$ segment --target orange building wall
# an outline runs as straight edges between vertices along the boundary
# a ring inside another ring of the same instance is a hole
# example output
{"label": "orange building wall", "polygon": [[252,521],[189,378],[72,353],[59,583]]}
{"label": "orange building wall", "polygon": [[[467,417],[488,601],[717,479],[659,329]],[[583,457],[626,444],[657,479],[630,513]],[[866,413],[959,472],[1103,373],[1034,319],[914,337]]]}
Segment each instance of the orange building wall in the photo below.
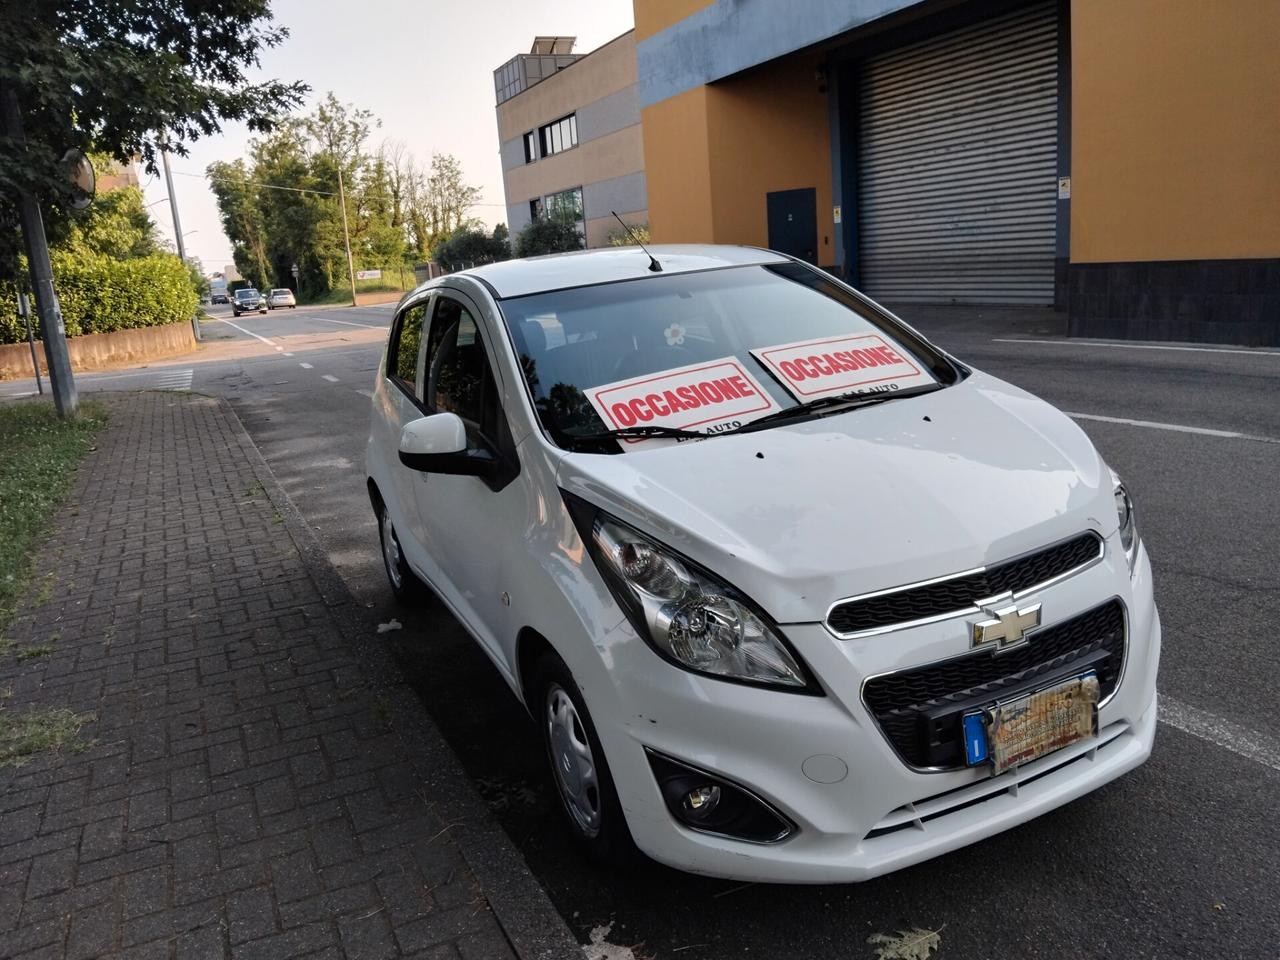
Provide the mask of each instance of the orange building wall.
{"label": "orange building wall", "polygon": [[834,258],[829,129],[826,95],[816,82],[817,57],[796,57],[747,74],[686,92],[642,110],[651,226],[655,242],[706,242],[768,245],[766,193],[810,187],[816,189],[818,262],[830,266]]}
{"label": "orange building wall", "polygon": [[1096,262],[1280,257],[1280,2],[1276,0],[1231,0],[1227,3],[1156,0],[1074,0],[1071,9],[1072,79],[1072,151],[1071,262]]}
{"label": "orange building wall", "polygon": [[656,33],[706,7],[711,5],[715,0],[634,0],[633,5],[636,39],[641,40]]}

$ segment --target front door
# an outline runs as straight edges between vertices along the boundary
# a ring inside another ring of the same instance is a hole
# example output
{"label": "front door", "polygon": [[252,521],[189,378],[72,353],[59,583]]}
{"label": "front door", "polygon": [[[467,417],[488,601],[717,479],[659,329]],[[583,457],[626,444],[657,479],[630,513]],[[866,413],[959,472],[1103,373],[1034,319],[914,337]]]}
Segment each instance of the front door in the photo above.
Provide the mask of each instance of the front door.
{"label": "front door", "polygon": [[[526,523],[527,492],[519,479],[496,490],[482,478],[422,472],[416,487],[419,514],[427,551],[436,569],[435,584],[439,593],[503,670],[510,669],[502,650],[502,639],[508,635],[507,608],[501,601],[508,564],[504,555],[520,537]],[[423,402],[428,413],[451,412],[463,419],[468,445],[514,456],[514,451],[504,449],[510,442],[493,363],[475,305],[463,295],[441,288],[434,301],[424,359]]]}
{"label": "front door", "polygon": [[793,190],[771,192],[767,194],[768,245],[771,249],[797,257],[815,265],[817,261],[816,192],[813,187]]}

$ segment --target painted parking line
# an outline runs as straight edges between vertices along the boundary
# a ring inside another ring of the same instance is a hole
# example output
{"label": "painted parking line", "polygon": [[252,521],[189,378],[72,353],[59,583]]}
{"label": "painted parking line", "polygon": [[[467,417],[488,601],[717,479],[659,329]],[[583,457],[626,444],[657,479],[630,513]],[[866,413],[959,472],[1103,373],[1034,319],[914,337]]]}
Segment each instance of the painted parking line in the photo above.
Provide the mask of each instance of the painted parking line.
{"label": "painted parking line", "polygon": [[283,351],[283,348],[278,346],[271,340],[244,328],[226,319],[216,318],[221,322],[230,326],[249,336],[254,338],[270,346],[279,351]]}
{"label": "painted parking line", "polygon": [[1073,412],[1067,412],[1072,419],[1111,423],[1170,431],[1233,439],[1238,439],[1271,444],[1280,444],[1280,438],[1275,438],[1238,432],[1142,420]]}
{"label": "painted parking line", "polygon": [[328,374],[322,375],[322,379],[332,383],[337,383],[341,381],[338,377]]}
{"label": "painted parking line", "polygon": [[1087,340],[1061,340],[1018,338],[993,338],[991,342],[1039,345],[1041,344],[1079,347],[1084,348],[1107,348],[1137,350],[1151,350],[1221,354],[1236,354],[1252,356],[1280,356],[1280,351],[1268,350],[1186,346],[1177,345],[1137,344]]}
{"label": "painted parking line", "polygon": [[1158,716],[1161,722],[1280,772],[1280,743],[1268,736],[1161,694],[1158,703]]}
{"label": "painted parking line", "polygon": [[311,319],[317,320],[322,322],[373,329],[385,329],[385,326],[378,324],[369,324],[346,321],[320,317],[312,317]]}
{"label": "painted parking line", "polygon": [[299,366],[304,369],[312,369],[313,365],[309,363],[303,362],[299,362]]}

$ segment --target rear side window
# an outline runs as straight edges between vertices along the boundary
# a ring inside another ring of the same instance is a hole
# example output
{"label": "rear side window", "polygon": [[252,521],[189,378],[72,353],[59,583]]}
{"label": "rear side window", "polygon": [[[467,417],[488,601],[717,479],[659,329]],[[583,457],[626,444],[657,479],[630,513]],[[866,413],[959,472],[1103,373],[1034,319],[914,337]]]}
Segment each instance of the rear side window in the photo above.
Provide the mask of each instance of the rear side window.
{"label": "rear side window", "polygon": [[424,324],[427,314],[427,303],[420,303],[403,311],[397,319],[389,345],[387,368],[388,376],[415,399],[422,399],[418,374]]}

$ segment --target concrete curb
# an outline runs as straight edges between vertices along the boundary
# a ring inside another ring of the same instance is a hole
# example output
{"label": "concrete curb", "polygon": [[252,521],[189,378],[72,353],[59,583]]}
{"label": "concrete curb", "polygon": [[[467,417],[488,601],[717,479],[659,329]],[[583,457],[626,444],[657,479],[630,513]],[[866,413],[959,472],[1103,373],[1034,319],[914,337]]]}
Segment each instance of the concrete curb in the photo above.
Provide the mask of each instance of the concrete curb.
{"label": "concrete curb", "polygon": [[385,645],[375,642],[367,625],[361,622],[358,604],[329,560],[318,539],[270,469],[229,402],[216,398],[237,428],[239,444],[270,501],[276,506],[309,574],[368,673],[372,687],[388,702],[392,725],[406,745],[405,754],[430,795],[433,813],[449,826],[449,833],[472,871],[516,954],[523,960],[582,960],[584,951],[504,831],[492,819],[485,804],[441,734],[408,685]]}

